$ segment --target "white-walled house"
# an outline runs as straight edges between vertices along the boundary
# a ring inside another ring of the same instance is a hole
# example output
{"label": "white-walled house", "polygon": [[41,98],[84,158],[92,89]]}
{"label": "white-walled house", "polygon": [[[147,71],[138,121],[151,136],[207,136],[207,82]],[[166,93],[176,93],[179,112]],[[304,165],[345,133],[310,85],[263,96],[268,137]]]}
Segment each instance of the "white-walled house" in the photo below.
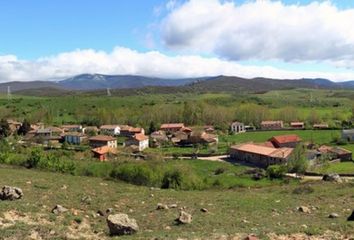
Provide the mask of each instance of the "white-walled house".
{"label": "white-walled house", "polygon": [[231,125],[231,132],[233,132],[235,134],[242,133],[246,132],[246,129],[244,123],[239,122],[235,121],[237,122],[233,122]]}
{"label": "white-walled house", "polygon": [[128,138],[125,142],[125,147],[134,146],[138,147],[139,151],[143,151],[145,149],[149,147],[149,137],[143,134],[136,134],[132,137]]}
{"label": "white-walled house", "polygon": [[120,135],[120,130],[121,130],[119,126],[120,125],[102,125],[100,128],[100,134],[105,135],[116,136]]}

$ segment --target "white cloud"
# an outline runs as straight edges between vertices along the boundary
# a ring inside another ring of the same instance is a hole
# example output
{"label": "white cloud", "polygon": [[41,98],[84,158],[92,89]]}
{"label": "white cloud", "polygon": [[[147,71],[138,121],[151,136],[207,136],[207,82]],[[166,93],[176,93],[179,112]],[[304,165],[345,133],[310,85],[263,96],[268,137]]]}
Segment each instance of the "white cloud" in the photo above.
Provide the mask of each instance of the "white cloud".
{"label": "white cloud", "polygon": [[195,53],[206,53],[215,54],[220,57],[233,60],[243,60],[247,59],[268,60],[273,59],[291,62],[328,62],[343,67],[354,67],[354,33],[352,26],[354,22],[354,9],[341,10],[329,2],[314,2],[307,5],[286,5],[279,1],[272,1],[266,0],[252,1],[237,5],[232,1],[206,0],[190,0],[171,11],[162,21],[162,40],[166,46],[172,49]]}
{"label": "white cloud", "polygon": [[62,53],[54,56],[46,57],[31,61],[19,59],[15,56],[11,55],[0,56],[0,82],[17,80],[22,81],[36,80],[57,79],[64,78],[83,73],[122,74],[132,74],[148,76],[172,78],[193,77],[224,75],[246,77],[299,78],[308,77],[319,77],[328,78],[334,80],[347,80],[354,79],[354,72],[350,71],[344,71],[340,73],[322,72],[306,72],[288,71],[269,66],[245,66],[235,62],[214,58],[207,58],[195,55],[190,55],[168,56],[157,51],[141,52],[121,47],[117,47],[111,52],[97,51],[90,49]]}

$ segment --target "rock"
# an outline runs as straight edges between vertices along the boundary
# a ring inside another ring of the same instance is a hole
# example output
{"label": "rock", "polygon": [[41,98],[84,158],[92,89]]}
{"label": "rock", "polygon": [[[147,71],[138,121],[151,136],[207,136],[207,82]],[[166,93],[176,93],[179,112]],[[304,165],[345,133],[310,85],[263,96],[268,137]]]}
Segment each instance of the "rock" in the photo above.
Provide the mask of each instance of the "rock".
{"label": "rock", "polygon": [[52,210],[51,212],[55,214],[58,214],[63,213],[68,211],[69,210],[64,207],[60,205],[56,205]]}
{"label": "rock", "polygon": [[171,204],[167,207],[172,208],[177,208],[179,206],[176,204]]}
{"label": "rock", "polygon": [[354,209],[352,213],[347,219],[347,221],[354,221]]}
{"label": "rock", "polygon": [[18,188],[19,187],[4,186],[1,191],[0,194],[0,199],[3,200],[8,200],[12,201],[14,200],[21,199],[23,197],[23,193],[22,189]]}
{"label": "rock", "polygon": [[65,186],[64,184],[61,188],[62,190],[66,190],[67,188],[66,184]]}
{"label": "rock", "polygon": [[308,207],[304,206],[300,206],[299,208],[298,206],[298,211],[300,212],[307,213],[311,213],[310,209]]}
{"label": "rock", "polygon": [[249,235],[245,238],[243,239],[246,240],[258,240],[260,239],[256,236],[252,234],[250,235]]}
{"label": "rock", "polygon": [[124,235],[130,235],[136,233],[139,229],[139,228],[135,219],[133,219],[129,218],[127,214],[112,214],[107,217],[107,222],[109,229],[111,235],[119,235],[117,236]]}
{"label": "rock", "polygon": [[169,208],[166,204],[158,203],[157,206],[156,210],[168,210]]}
{"label": "rock", "polygon": [[89,204],[93,201],[92,200],[90,196],[84,196],[81,200],[82,203]]}
{"label": "rock", "polygon": [[208,209],[204,208],[201,208],[200,211],[206,213],[208,212]]}
{"label": "rock", "polygon": [[113,213],[113,208],[110,208],[106,209],[106,214],[110,214]]}
{"label": "rock", "polygon": [[98,210],[97,213],[99,216],[105,216],[105,214],[102,210]]}
{"label": "rock", "polygon": [[331,174],[325,174],[322,179],[323,181],[327,181],[341,183],[343,182],[341,178],[338,174],[334,173],[329,173]]}
{"label": "rock", "polygon": [[185,212],[186,211],[181,211],[179,217],[176,219],[178,223],[183,224],[190,224],[192,221],[192,215]]}
{"label": "rock", "polygon": [[336,213],[332,213],[327,217],[332,218],[337,218],[340,216]]}

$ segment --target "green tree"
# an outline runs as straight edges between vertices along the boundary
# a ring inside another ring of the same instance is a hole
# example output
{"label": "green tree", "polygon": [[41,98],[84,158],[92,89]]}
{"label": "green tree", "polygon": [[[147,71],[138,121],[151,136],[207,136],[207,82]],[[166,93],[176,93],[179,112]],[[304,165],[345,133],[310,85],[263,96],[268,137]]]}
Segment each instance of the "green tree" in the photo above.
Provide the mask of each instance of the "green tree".
{"label": "green tree", "polygon": [[151,121],[149,127],[148,131],[149,133],[150,134],[156,131],[157,129],[154,121]]}
{"label": "green tree", "polygon": [[10,127],[7,121],[8,120],[2,119],[0,121],[0,136],[1,138],[8,137],[11,133]]}
{"label": "green tree", "polygon": [[308,167],[308,161],[305,156],[305,149],[303,145],[299,144],[298,144],[296,148],[293,151],[289,159],[288,164],[288,169],[291,173],[292,172],[299,174],[304,174],[306,171]]}
{"label": "green tree", "polygon": [[18,135],[26,135],[31,129],[31,124],[25,119],[22,124],[18,130]]}

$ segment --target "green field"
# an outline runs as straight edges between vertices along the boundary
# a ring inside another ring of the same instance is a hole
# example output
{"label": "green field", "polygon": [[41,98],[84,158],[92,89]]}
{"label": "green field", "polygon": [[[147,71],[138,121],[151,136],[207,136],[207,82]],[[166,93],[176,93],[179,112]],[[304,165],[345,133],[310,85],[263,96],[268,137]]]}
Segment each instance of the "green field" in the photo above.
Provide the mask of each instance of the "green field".
{"label": "green field", "polygon": [[[80,177],[19,169],[0,168],[0,185],[8,185],[21,187],[24,192],[24,198],[18,201],[0,203],[1,220],[7,227],[0,227],[0,235],[2,239],[25,239],[34,234],[44,239],[111,239],[108,235],[105,218],[96,216],[97,211],[112,208],[115,213],[126,213],[137,220],[140,230],[136,235],[129,237],[121,237],[115,239],[175,239],[179,238],[194,239],[198,238],[209,239],[219,239],[223,236],[236,239],[241,239],[248,234],[253,233],[263,239],[272,239],[268,233],[283,234],[302,233],[306,235],[321,235],[328,231],[337,234],[337,238],[324,238],[328,239],[344,239],[344,235],[353,237],[354,231],[354,223],[347,222],[346,218],[353,209],[352,201],[354,189],[353,183],[338,184],[324,183],[309,183],[298,185],[289,185],[266,187],[254,189],[242,188],[235,188],[231,190],[187,191],[161,190],[152,190],[146,187],[139,187],[119,182],[113,182],[91,177]],[[178,215],[178,209],[156,210],[157,203],[176,204],[180,207],[185,207],[186,211],[193,215],[193,222],[189,225],[176,225],[174,220]],[[70,210],[58,216],[50,213],[52,207],[59,203]],[[295,209],[299,206],[317,207],[310,214],[300,213]],[[339,218],[330,220],[327,216],[333,212],[339,213]],[[93,200],[88,204],[80,201],[84,196],[88,196]],[[302,193],[302,189],[311,189],[311,193]],[[201,212],[200,208],[208,208],[208,213]]]}

